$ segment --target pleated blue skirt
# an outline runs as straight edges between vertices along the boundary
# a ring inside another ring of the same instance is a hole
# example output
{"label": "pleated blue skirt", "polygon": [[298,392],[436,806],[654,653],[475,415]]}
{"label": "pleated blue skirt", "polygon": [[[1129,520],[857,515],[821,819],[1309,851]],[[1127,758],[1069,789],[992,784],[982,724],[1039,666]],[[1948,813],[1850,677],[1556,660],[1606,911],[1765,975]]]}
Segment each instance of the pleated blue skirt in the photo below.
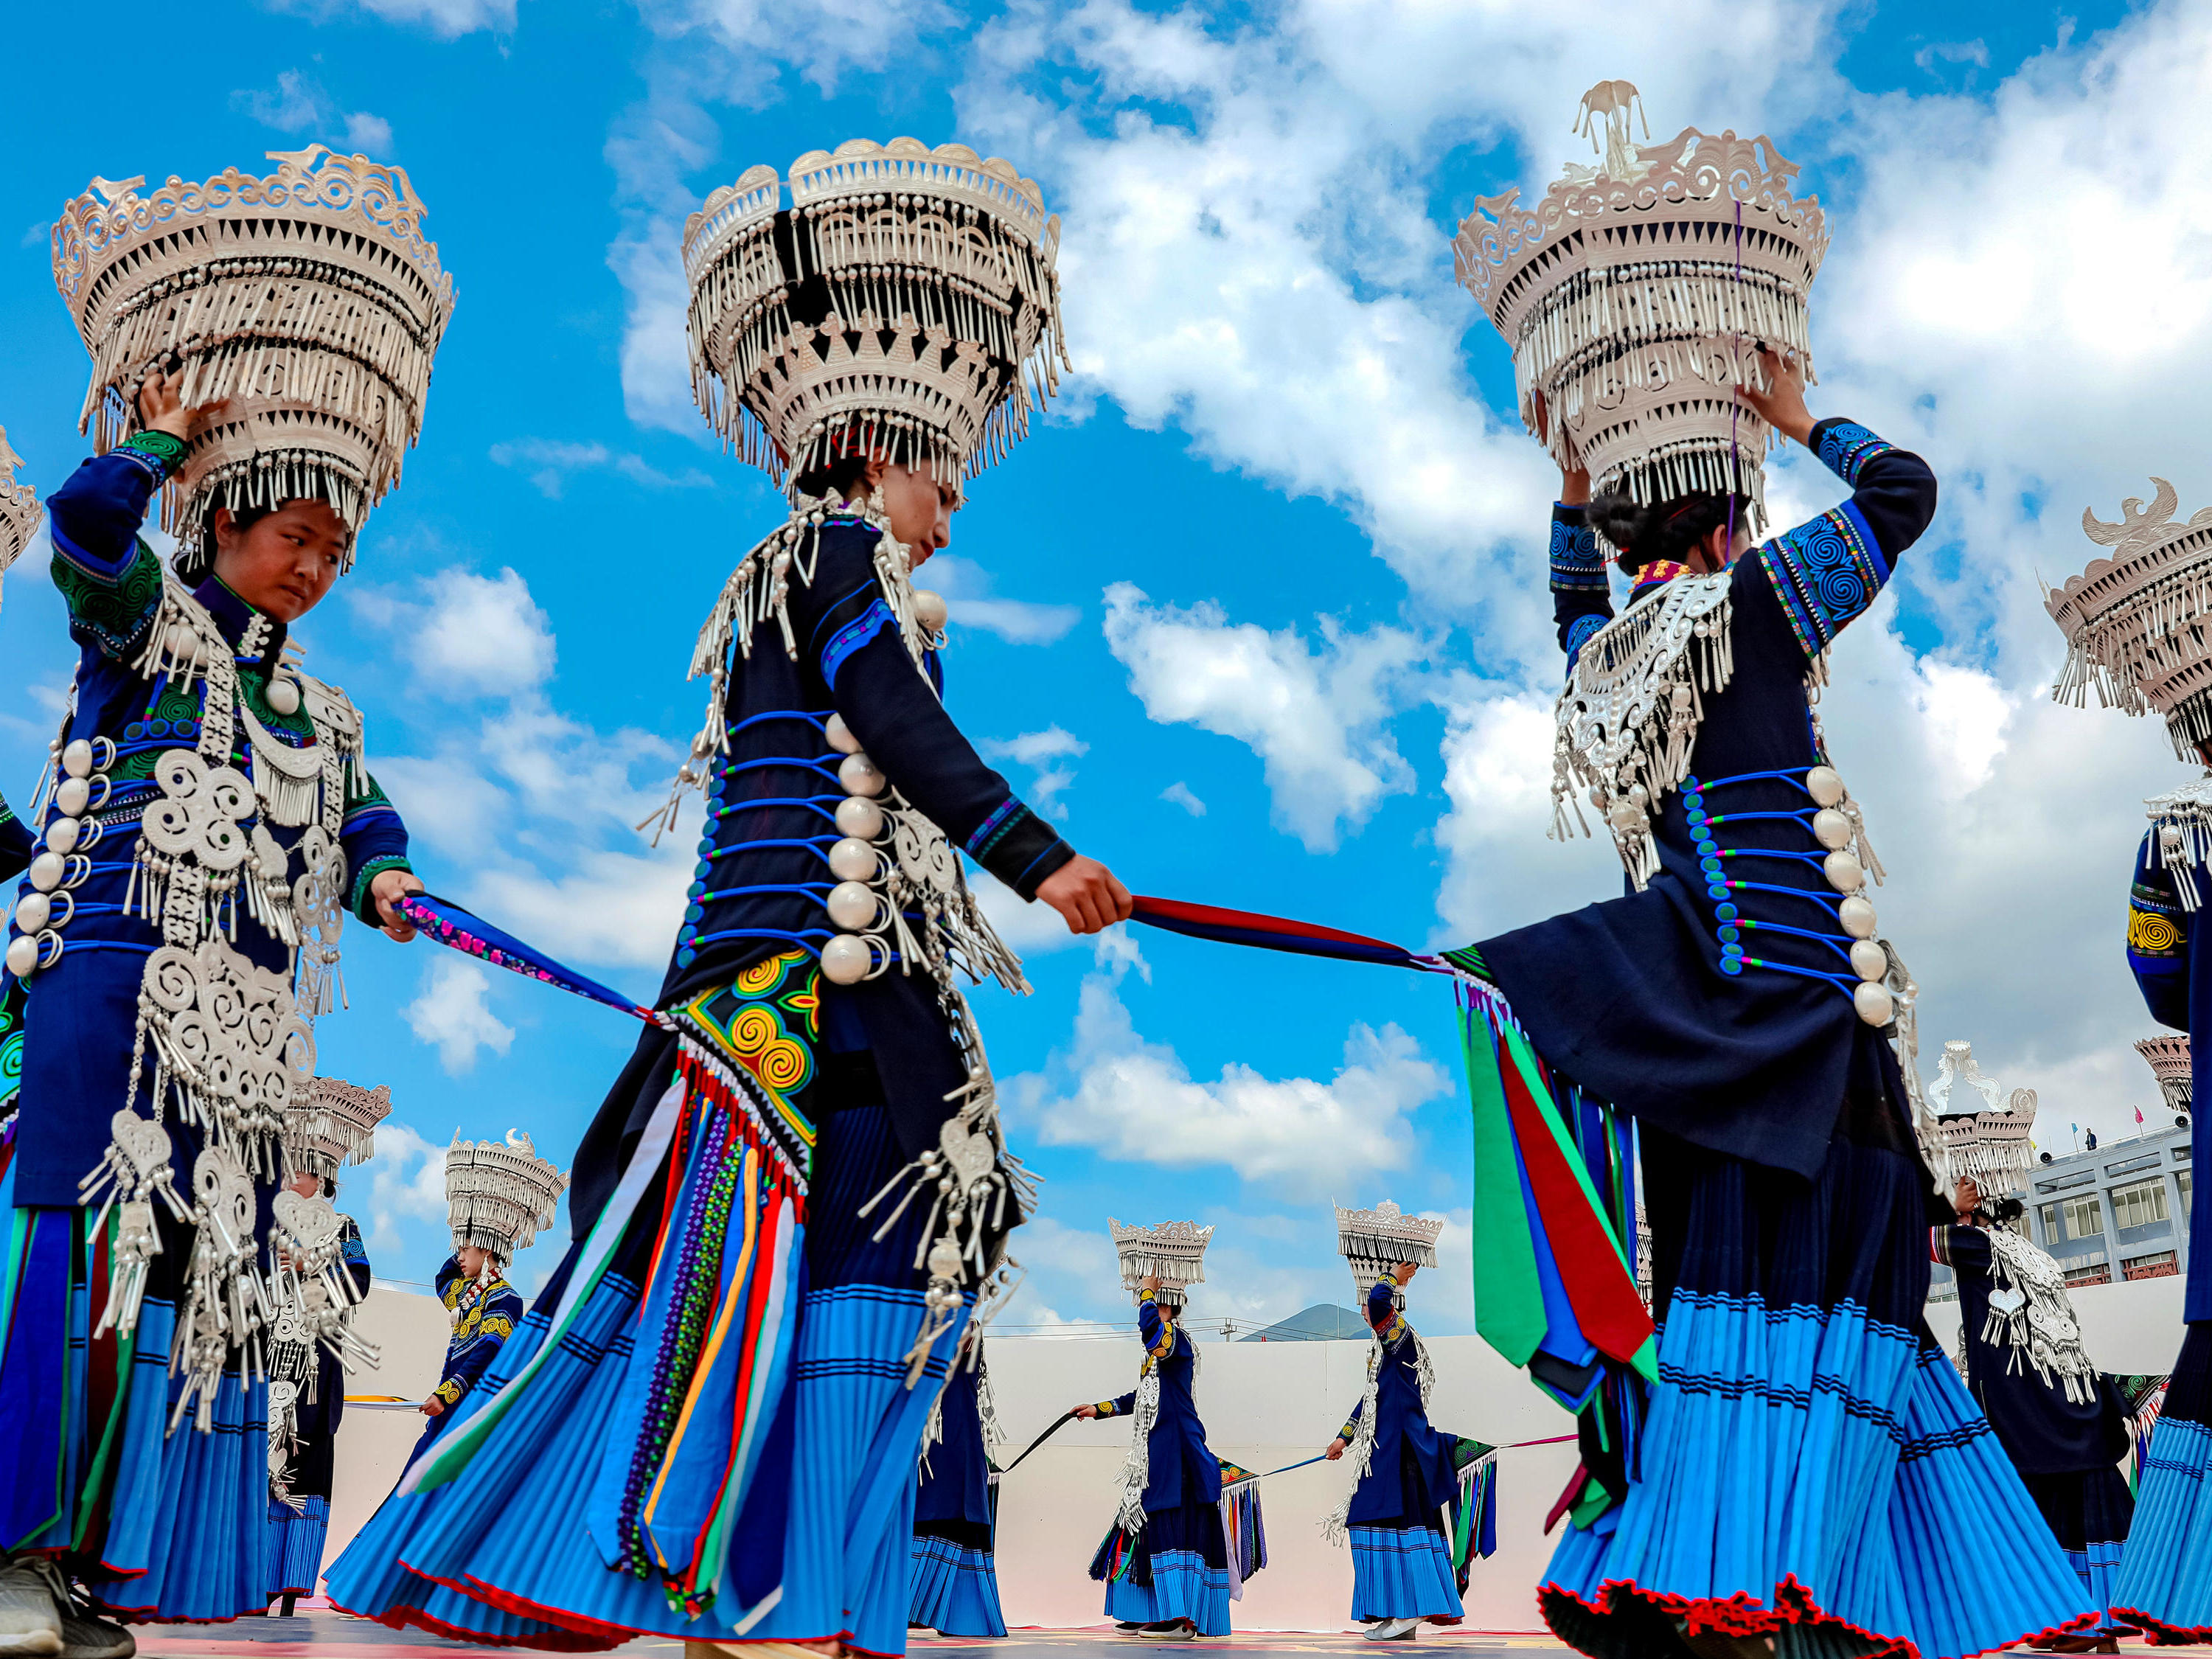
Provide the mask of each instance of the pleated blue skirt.
{"label": "pleated blue skirt", "polygon": [[1115,1621],[1147,1624],[1187,1619],[1202,1636],[1222,1637],[1232,1633],[1225,1539],[1218,1504],[1194,1502],[1172,1509],[1148,1512],[1127,1571],[1107,1580],[1104,1611]]}
{"label": "pleated blue skirt", "polygon": [[1455,1621],[1465,1616],[1447,1541],[1437,1529],[1419,1526],[1398,1528],[1352,1526],[1348,1532],[1355,1577],[1351,1616],[1354,1622],[1415,1617]]}
{"label": "pleated blue skirt", "polygon": [[2138,1483],[2136,1509],[2112,1596],[2115,1617],[2141,1627],[2154,1645],[2212,1643],[2212,1321],[2189,1324]]}
{"label": "pleated blue skirt", "polygon": [[2022,1481],[2100,1615],[2093,1634],[2130,1633],[2134,1626],[2112,1615],[2118,1572],[2135,1510],[2135,1499],[2117,1466],[2065,1474],[2022,1475]]}
{"label": "pleated blue skirt", "polygon": [[997,1586],[994,1553],[987,1550],[962,1546],[946,1539],[917,1534],[912,1543],[909,1624],[931,1629],[944,1636],[1000,1638],[1006,1634]]}
{"label": "pleated blue skirt", "polygon": [[321,1560],[327,1536],[329,1510],[328,1499],[309,1494],[300,1500],[303,1508],[295,1512],[289,1504],[271,1498],[268,1510],[270,1532],[267,1596],[272,1600],[286,1595],[307,1595],[313,1594],[320,1576]]}
{"label": "pleated blue skirt", "polygon": [[1678,1625],[1695,1632],[1830,1637],[1847,1646],[1875,1643],[1927,1659],[1956,1659],[2092,1622],[2089,1600],[1982,1415],[1921,1321],[1929,1275],[1923,1175],[1902,1146],[1866,1145],[1839,1136],[1818,1180],[1809,1184],[1645,1130],[1642,1141],[1660,1315],[1659,1372],[1626,1500],[1588,1529],[1571,1528],[1557,1550],[1539,1600],[1555,1633],[1597,1659],[1634,1659],[1679,1645]]}

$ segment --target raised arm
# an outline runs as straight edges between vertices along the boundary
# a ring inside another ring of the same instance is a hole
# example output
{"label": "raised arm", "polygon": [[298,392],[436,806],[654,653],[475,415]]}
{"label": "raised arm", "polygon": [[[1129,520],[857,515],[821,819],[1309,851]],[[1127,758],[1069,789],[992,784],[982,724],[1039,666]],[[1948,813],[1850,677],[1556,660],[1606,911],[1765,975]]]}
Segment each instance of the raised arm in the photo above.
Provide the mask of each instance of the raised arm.
{"label": "raised arm", "polygon": [[1561,501],[1554,504],[1550,533],[1549,582],[1559,642],[1571,671],[1582,647],[1614,614],[1604,562],[1599,551],[1595,533],[1588,522],[1587,502]]}
{"label": "raised arm", "polygon": [[2182,902],[2172,871],[2163,862],[2154,828],[2140,843],[2130,896],[2127,925],[2128,962],[2151,1016],[2161,1024],[2184,1031],[2189,1029],[2189,930],[2192,918]]}
{"label": "raised arm", "polygon": [[512,1334],[522,1311],[520,1297],[511,1291],[503,1291],[489,1298],[479,1319],[476,1331],[451,1358],[453,1370],[433,1392],[448,1410],[459,1401],[481,1377],[507,1339]]}
{"label": "raised arm", "polygon": [[1768,353],[1761,353],[1773,390],[1741,394],[1778,430],[1806,445],[1852,490],[1850,497],[1836,507],[1767,542],[1735,565],[1736,592],[1747,583],[1770,586],[1808,659],[1824,652],[1844,627],[1866,610],[1890,578],[1898,560],[1919,538],[1934,515],[1938,495],[1934,474],[1917,455],[1895,448],[1865,427],[1837,416],[1814,422],[1805,407],[1801,374]]}
{"label": "raised arm", "polygon": [[1979,1228],[1957,1225],[1939,1225],[1930,1229],[1930,1261],[1951,1267],[1959,1278],[1982,1278],[1990,1276],[1993,1255],[1988,1234]]}
{"label": "raised arm", "polygon": [[352,1218],[346,1216],[341,1242],[341,1260],[343,1269],[351,1279],[356,1292],[363,1296],[369,1291],[372,1279],[372,1271],[358,1225]]}

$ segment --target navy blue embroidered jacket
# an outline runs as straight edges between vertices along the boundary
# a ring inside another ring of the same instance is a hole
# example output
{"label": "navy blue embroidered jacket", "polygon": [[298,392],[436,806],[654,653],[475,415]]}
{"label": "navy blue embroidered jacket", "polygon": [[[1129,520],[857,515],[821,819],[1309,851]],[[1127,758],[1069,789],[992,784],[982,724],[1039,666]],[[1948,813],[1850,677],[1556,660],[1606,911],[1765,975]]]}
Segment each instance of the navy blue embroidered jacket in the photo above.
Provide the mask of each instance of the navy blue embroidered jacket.
{"label": "navy blue embroidered jacket", "polygon": [[[343,1362],[319,1346],[317,1352],[317,1372],[312,1398],[303,1398],[296,1409],[296,1430],[300,1443],[288,1473],[288,1485],[295,1496],[319,1496],[327,1499],[332,1495],[335,1437],[343,1416],[344,1373]],[[342,1216],[341,1261],[356,1291],[367,1293],[373,1273],[357,1224],[350,1216]]]}
{"label": "navy blue embroidered jacket", "polygon": [[[1158,1306],[1151,1292],[1142,1292],[1137,1307],[1139,1331],[1146,1349],[1145,1370],[1157,1370],[1160,1378],[1160,1405],[1147,1442],[1148,1468],[1143,1507],[1148,1513],[1176,1509],[1188,1504],[1214,1504],[1221,1498],[1220,1462],[1206,1445],[1205,1427],[1196,1413],[1192,1388],[1197,1354],[1191,1338]],[[1100,1416],[1127,1415],[1135,1410],[1134,1389],[1114,1400],[1097,1403]]]}
{"label": "navy blue embroidered jacket", "polygon": [[[1368,1294],[1364,1311],[1383,1348],[1377,1363],[1375,1437],[1368,1469],[1360,1480],[1346,1517],[1355,1526],[1440,1527],[1439,1511],[1455,1486],[1455,1437],[1442,1434],[1431,1425],[1421,1396],[1414,1332],[1397,1308],[1395,1276],[1385,1273]],[[1356,1436],[1364,1406],[1364,1394],[1339,1432],[1348,1443]]]}
{"label": "navy blue embroidered jacket", "polygon": [[[2139,845],[2130,899],[2126,946],[2129,963],[2151,1016],[2160,1024],[2191,1034],[2192,1083],[2208,1065],[2205,1056],[2212,1048],[2212,963],[2199,972],[2195,958],[2206,951],[2212,928],[2198,924],[2202,911],[2185,910],[2177,890],[2175,872],[2161,859],[2154,828]],[[2191,1249],[2183,1317],[2190,1322],[2212,1321],[2212,1248]],[[2198,1182],[2192,1184],[2188,1228],[2191,1239],[2212,1240],[2211,1183]],[[2197,1168],[2212,1158],[2212,1114],[2198,1109],[2191,1117],[2191,1161]],[[2212,871],[2199,863],[2191,872],[2199,898],[2212,902]],[[2196,1095],[2200,1106],[2209,1097]]]}
{"label": "navy blue embroidered jacket", "polygon": [[453,1419],[453,1410],[485,1371],[526,1314],[523,1299],[502,1275],[481,1286],[462,1270],[457,1257],[449,1257],[438,1271],[435,1280],[438,1297],[449,1311],[457,1314],[440,1382],[432,1392],[445,1409],[430,1421],[416,1447],[416,1455]]}
{"label": "navy blue embroidered jacket", "polygon": [[[137,534],[169,461],[135,440],[84,463],[47,501],[53,576],[69,606],[70,632],[82,648],[66,739],[106,738],[116,745],[107,799],[86,818],[103,827],[89,851],[90,873],[72,889],[61,957],[29,981],[16,1160],[19,1205],[71,1207],[79,1202],[78,1180],[102,1158],[112,1112],[125,1104],[141,975],[160,932],[139,913],[124,914],[143,811],[160,793],[152,774],[161,752],[197,744],[202,696],[137,671],[163,592],[160,562]],[[264,693],[288,633],[211,576],[194,591],[228,640],[240,647],[253,632],[257,648],[237,657],[238,677],[256,717],[276,739],[302,748],[314,740],[307,714],[278,715]],[[406,868],[407,834],[399,817],[374,784],[347,800],[341,838],[349,872],[349,908],[373,917],[368,883],[383,868]],[[288,947],[247,914],[240,915],[234,945],[258,965],[283,971],[289,964]],[[241,722],[233,763],[251,776],[252,763]],[[289,850],[305,830],[270,823],[269,830]],[[188,1176],[193,1153],[180,1141],[175,1166]]]}
{"label": "navy blue embroidered jacket", "polygon": [[977,1400],[980,1370],[956,1364],[944,1387],[939,1403],[940,1438],[925,1449],[919,1472],[913,1525],[917,1534],[945,1539],[963,1547],[989,1552],[992,1547],[989,1465]]}
{"label": "navy blue embroidered jacket", "polygon": [[[1730,576],[1734,676],[1724,690],[1707,696],[1685,787],[1664,796],[1653,828],[1662,867],[1643,890],[1480,942],[1476,947],[1548,1060],[1584,1087],[1651,1124],[1710,1149],[1810,1176],[1820,1166],[1844,1099],[1902,1099],[1894,1058],[1880,1033],[1856,1018],[1848,946],[1813,832],[1805,773],[1819,761],[1805,681],[1811,662],[1872,600],[1935,513],[1936,483],[1925,463],[1849,422],[1827,420],[1814,428],[1812,447],[1854,492],[1847,501],[1738,558]],[[1556,527],[1555,605],[1563,647],[1577,651],[1613,613],[1611,600],[1567,533]],[[1645,582],[1630,605],[1656,600],[1661,584]]]}

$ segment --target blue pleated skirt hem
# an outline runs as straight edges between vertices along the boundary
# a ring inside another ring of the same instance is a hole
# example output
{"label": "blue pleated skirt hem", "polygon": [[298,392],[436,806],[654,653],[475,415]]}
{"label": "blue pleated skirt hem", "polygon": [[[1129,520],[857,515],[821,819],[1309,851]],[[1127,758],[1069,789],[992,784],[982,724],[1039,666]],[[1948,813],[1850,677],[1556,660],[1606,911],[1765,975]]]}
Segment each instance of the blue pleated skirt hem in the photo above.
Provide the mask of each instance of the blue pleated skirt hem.
{"label": "blue pleated skirt hem", "polygon": [[1351,1617],[1356,1622],[1415,1617],[1455,1621],[1465,1614],[1448,1547],[1441,1534],[1431,1528],[1373,1528],[1352,1526],[1348,1532],[1354,1571],[1354,1584]]}
{"label": "blue pleated skirt hem", "polygon": [[312,1495],[301,1498],[301,1509],[295,1512],[289,1504],[272,1499],[269,1507],[270,1533],[268,1594],[270,1600],[280,1596],[312,1595],[319,1578],[321,1560],[327,1537],[329,1507],[327,1498]]}
{"label": "blue pleated skirt hem", "polygon": [[2156,1423],[2139,1486],[2135,1518],[2111,1597],[2114,1616],[2139,1626],[2154,1646],[2212,1644],[2212,1425],[2167,1416]]}
{"label": "blue pleated skirt hem", "polygon": [[996,1581],[994,1560],[990,1553],[939,1538],[918,1535],[913,1540],[911,1595],[908,1622],[950,1637],[1000,1638],[1006,1635]]}
{"label": "blue pleated skirt hem", "polygon": [[1231,1634],[1229,1583],[1226,1568],[1207,1566],[1198,1552],[1184,1549],[1155,1551],[1150,1557],[1151,1587],[1139,1587],[1124,1579],[1107,1582],[1104,1611],[1115,1621],[1150,1624],[1180,1619],[1190,1621],[1200,1635],[1213,1637]]}

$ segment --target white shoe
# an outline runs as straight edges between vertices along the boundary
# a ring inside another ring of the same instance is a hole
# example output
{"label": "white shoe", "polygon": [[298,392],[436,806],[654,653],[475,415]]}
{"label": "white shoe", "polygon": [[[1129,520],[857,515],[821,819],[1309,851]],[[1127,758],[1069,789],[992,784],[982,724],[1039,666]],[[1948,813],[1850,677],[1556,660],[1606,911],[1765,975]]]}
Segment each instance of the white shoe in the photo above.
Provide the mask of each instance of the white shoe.
{"label": "white shoe", "polygon": [[63,1652],[64,1640],[61,1620],[48,1578],[39,1564],[27,1558],[0,1565],[0,1655],[56,1656]]}
{"label": "white shoe", "polygon": [[1365,1639],[1371,1641],[1412,1640],[1424,1620],[1421,1615],[1402,1618],[1380,1620],[1370,1625],[1364,1633]]}

